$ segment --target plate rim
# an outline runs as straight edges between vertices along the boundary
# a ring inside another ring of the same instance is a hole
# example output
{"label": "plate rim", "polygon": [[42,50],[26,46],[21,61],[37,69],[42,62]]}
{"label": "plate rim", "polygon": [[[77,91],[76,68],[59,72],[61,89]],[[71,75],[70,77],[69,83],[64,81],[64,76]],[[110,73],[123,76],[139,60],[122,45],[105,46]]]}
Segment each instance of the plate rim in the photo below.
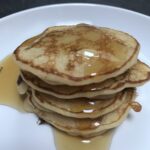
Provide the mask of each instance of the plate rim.
{"label": "plate rim", "polygon": [[150,16],[149,16],[145,14],[141,14],[143,13],[138,12],[128,9],[115,6],[107,5],[108,4],[103,4],[87,3],[60,3],[58,4],[51,4],[40,6],[35,7],[31,8],[30,8],[16,12],[8,15],[1,18],[0,19],[0,23],[4,22],[14,17],[21,15],[25,13],[30,13],[34,11],[41,10],[48,8],[61,7],[76,7],[80,6],[91,7],[98,7],[112,9],[118,11],[125,12],[123,13],[128,13],[138,16],[142,17],[149,20],[150,22]]}
{"label": "plate rim", "polygon": [[93,7],[106,8],[113,9],[115,11],[126,13],[130,15],[130,14],[138,17],[144,18],[149,21],[150,21],[150,16],[137,12],[130,10],[114,6],[107,5],[101,4],[85,3],[59,3],[61,4],[56,4],[48,5],[40,6],[24,10],[14,13],[4,17],[0,18],[0,24],[6,21],[6,22],[10,19],[15,19],[15,18],[20,16],[26,13],[31,13],[35,11],[39,11],[49,8],[49,9],[51,8],[60,7],[64,7],[68,6],[72,7],[76,6],[75,7],[81,6],[86,7]]}

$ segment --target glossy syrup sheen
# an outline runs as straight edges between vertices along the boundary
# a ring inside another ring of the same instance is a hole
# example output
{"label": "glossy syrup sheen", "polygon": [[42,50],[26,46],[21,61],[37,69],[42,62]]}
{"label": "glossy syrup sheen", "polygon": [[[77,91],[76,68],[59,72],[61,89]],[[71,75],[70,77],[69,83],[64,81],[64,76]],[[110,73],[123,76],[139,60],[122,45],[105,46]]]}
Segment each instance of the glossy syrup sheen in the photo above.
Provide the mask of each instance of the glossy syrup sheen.
{"label": "glossy syrup sheen", "polygon": [[[19,95],[17,89],[17,80],[19,73],[19,69],[15,63],[11,55],[7,57],[2,61],[0,63],[0,105],[5,105],[16,109],[20,111],[24,111],[23,105],[23,101]],[[54,128],[54,133],[56,148],[58,150],[102,150],[109,150],[113,134],[113,130],[112,130],[101,135],[90,139],[81,138],[77,137],[70,136],[66,134],[55,129]]]}

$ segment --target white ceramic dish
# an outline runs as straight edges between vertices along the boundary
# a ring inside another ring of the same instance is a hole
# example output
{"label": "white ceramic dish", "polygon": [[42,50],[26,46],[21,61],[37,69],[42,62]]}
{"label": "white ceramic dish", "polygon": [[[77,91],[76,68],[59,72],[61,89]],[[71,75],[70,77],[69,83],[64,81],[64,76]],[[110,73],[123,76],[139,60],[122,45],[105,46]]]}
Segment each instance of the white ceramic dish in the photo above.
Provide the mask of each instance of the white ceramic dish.
{"label": "white ceramic dish", "polygon": [[[60,5],[54,5],[35,8],[20,12],[0,19],[0,60],[10,53],[22,42],[26,39],[35,35],[39,33],[49,26],[65,24],[88,23],[93,24],[99,26],[104,26],[124,31],[129,33],[137,38],[141,45],[140,58],[150,65],[150,53],[149,49],[150,39],[150,17],[131,11],[113,7],[103,5],[87,4],[62,4]],[[55,150],[54,142],[52,132],[50,127],[46,125],[39,126],[37,123],[37,118],[32,114],[24,114],[17,111],[11,108],[4,106],[0,106],[0,150],[34,150],[32,149],[41,150]],[[150,150],[150,141],[149,143],[150,135],[150,107],[149,103],[150,95],[150,84],[146,84],[144,87],[139,88],[139,92],[138,101],[143,105],[143,109],[141,113],[135,113],[131,110],[131,117],[126,120],[118,129],[113,139],[112,144],[110,150]]]}

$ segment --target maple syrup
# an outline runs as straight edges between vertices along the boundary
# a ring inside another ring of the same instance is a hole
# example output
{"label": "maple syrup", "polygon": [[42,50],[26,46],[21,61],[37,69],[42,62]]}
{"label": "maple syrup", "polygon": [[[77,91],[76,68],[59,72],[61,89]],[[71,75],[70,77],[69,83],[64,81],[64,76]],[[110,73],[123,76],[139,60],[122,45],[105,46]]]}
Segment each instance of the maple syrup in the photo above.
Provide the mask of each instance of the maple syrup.
{"label": "maple syrup", "polygon": [[[17,81],[19,74],[19,69],[12,57],[12,55],[10,55],[0,62],[0,105],[5,105],[14,108],[19,111],[24,112],[23,101],[19,94],[17,90]],[[62,132],[55,129],[54,128],[54,133],[56,148],[58,150],[77,150],[75,149],[82,150],[109,150],[113,134],[113,130],[107,132],[101,135],[94,137],[90,139],[81,138],[72,136],[70,136]]]}
{"label": "maple syrup", "polygon": [[11,55],[10,55],[5,58],[5,59],[0,62],[0,94],[0,104],[3,105],[9,106],[16,109],[20,111],[24,111],[23,106],[23,101],[20,96],[17,90],[17,80],[19,73],[19,69],[17,65],[15,63]]}
{"label": "maple syrup", "polygon": [[71,136],[63,132],[59,131],[55,129],[52,131],[54,131],[54,135],[56,147],[57,150],[109,150],[111,143],[114,131],[114,130],[107,131],[107,132],[101,135],[91,138],[84,138]]}
{"label": "maple syrup", "polygon": [[136,112],[140,112],[142,109],[142,107],[140,103],[134,101],[130,103],[131,108]]}

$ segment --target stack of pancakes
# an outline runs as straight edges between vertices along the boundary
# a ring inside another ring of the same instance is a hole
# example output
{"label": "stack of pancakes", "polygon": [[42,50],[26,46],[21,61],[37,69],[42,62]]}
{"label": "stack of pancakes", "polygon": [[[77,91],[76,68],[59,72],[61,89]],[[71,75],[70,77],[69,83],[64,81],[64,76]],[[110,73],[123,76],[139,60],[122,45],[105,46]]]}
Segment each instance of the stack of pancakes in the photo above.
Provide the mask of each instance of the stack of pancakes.
{"label": "stack of pancakes", "polygon": [[21,95],[26,95],[24,99],[25,108],[29,111],[35,113],[41,119],[59,129],[66,132],[71,135],[87,137],[95,136],[104,132],[121,124],[126,117],[131,107],[132,107],[138,111],[140,110],[140,105],[134,101],[136,96],[136,87],[142,85],[150,79],[150,68],[144,63],[137,59],[139,51],[139,43],[130,35],[126,33],[111,29],[102,27],[96,27],[85,24],[78,24],[80,25],[50,27],[41,34],[30,39],[21,44],[14,52],[14,57],[20,68],[20,75],[18,81],[18,90]]}

